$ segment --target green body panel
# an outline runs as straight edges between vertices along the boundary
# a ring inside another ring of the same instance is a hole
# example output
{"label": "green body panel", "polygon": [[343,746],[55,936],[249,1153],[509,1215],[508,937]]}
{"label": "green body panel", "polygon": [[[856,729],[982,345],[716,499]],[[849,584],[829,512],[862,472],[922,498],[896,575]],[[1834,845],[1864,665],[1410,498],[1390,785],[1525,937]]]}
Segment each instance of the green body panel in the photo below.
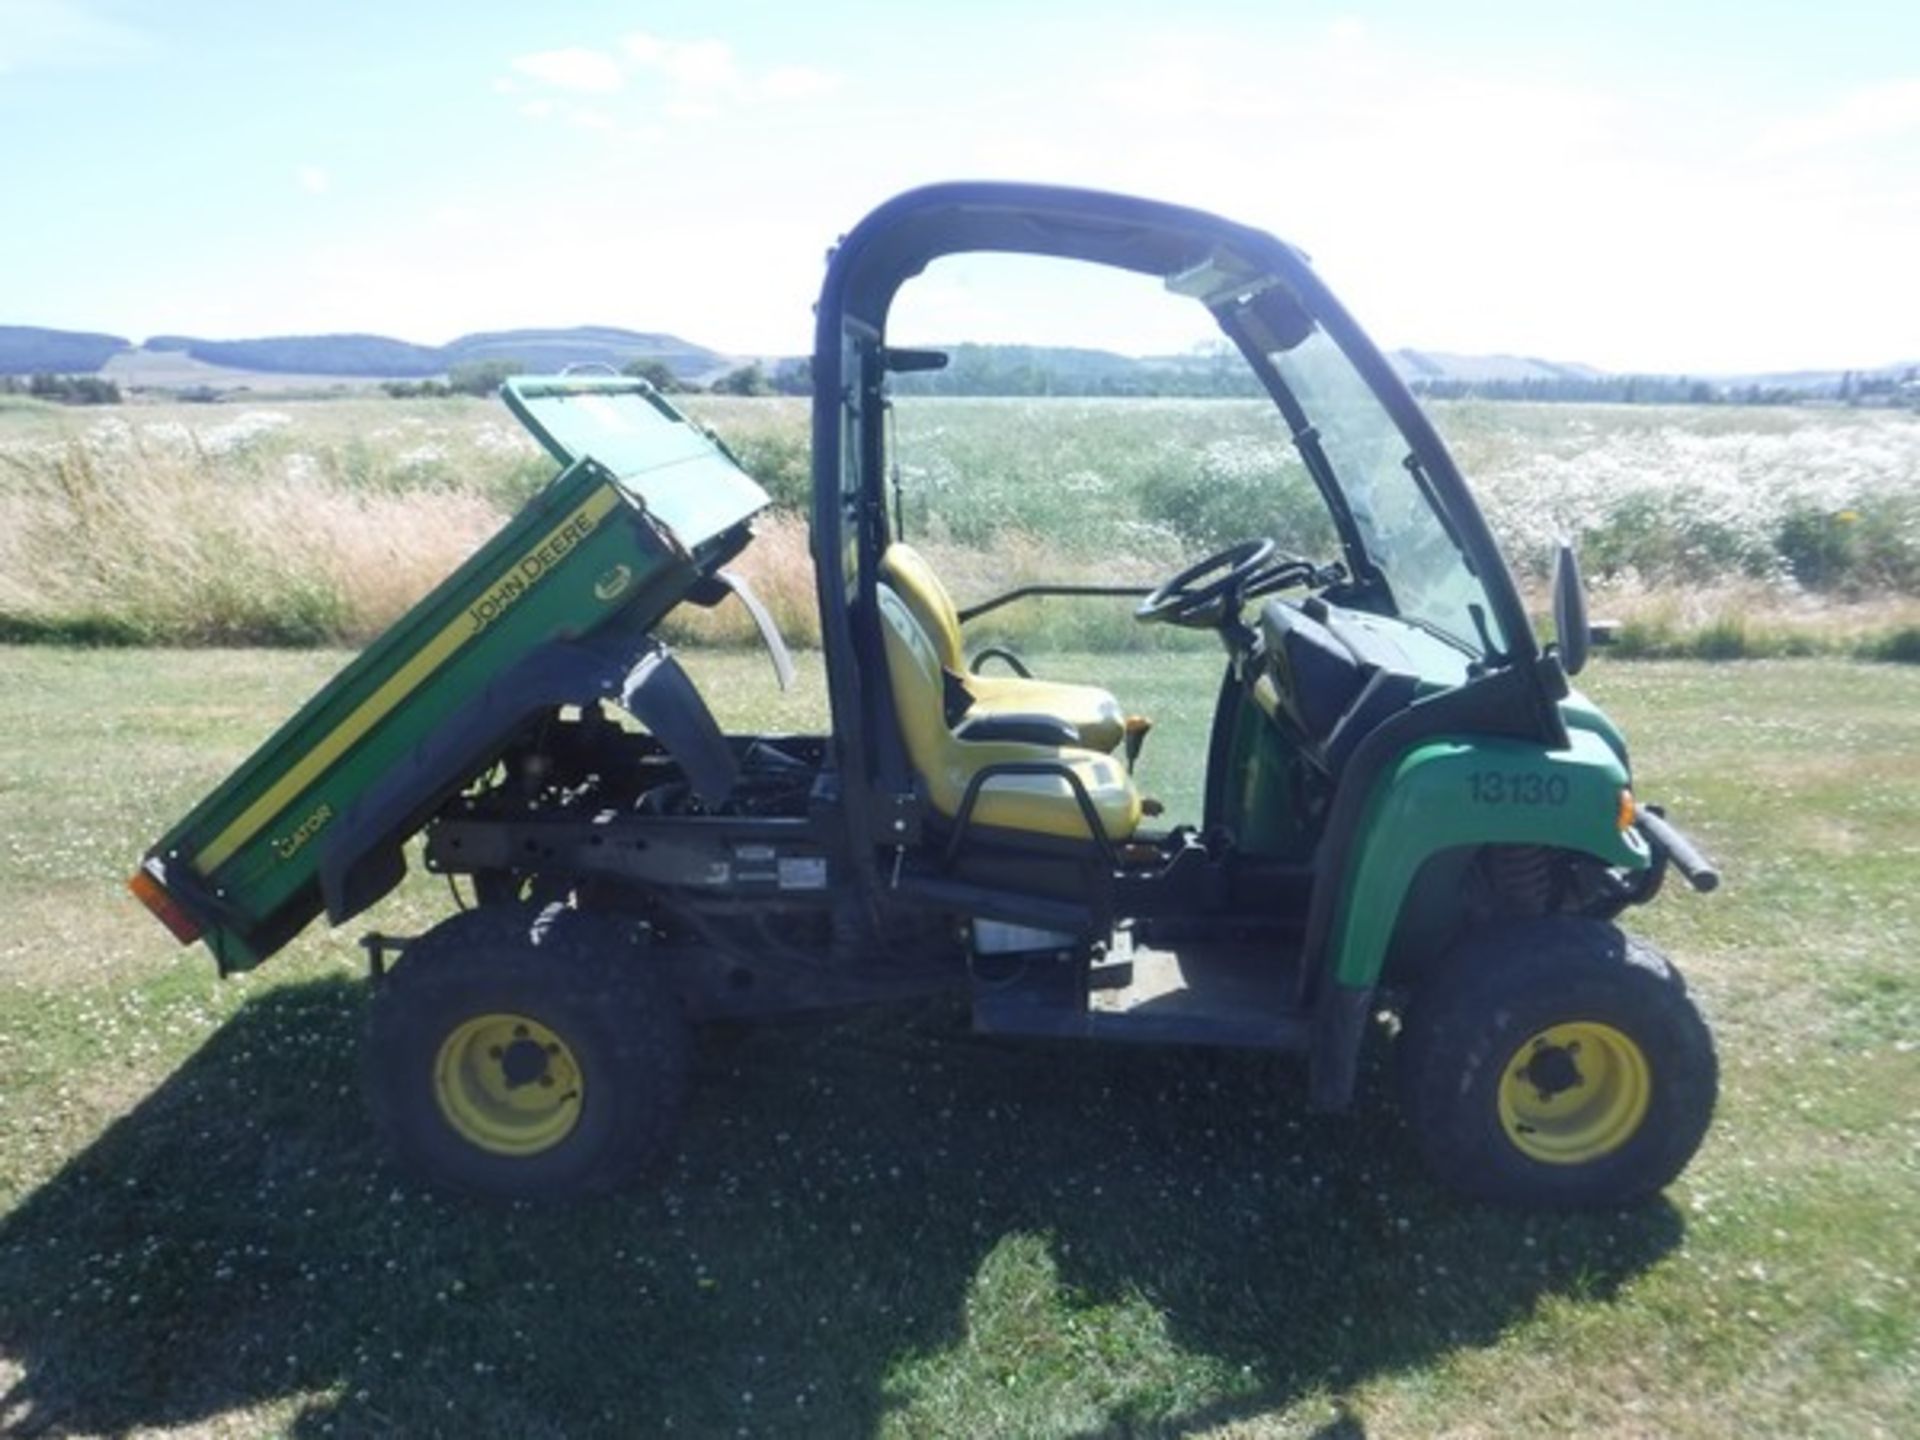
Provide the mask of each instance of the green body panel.
{"label": "green body panel", "polygon": [[1565,724],[1569,730],[1584,730],[1599,736],[1625,765],[1630,765],[1625,737],[1604,711],[1579,689],[1570,689],[1569,694],[1560,701],[1559,707]]}
{"label": "green body panel", "polygon": [[1415,745],[1379,776],[1349,864],[1328,949],[1332,977],[1343,987],[1366,987],[1376,982],[1406,898],[1425,861],[1448,850],[1492,844],[1543,845],[1585,852],[1612,866],[1638,870],[1652,863],[1649,850],[1636,829],[1618,829],[1619,797],[1627,772],[1609,744],[1592,729],[1575,728],[1565,749],[1551,750],[1521,741],[1475,737],[1436,739]]}
{"label": "green body panel", "polygon": [[1251,697],[1242,697],[1235,714],[1225,770],[1226,784],[1220,795],[1221,814],[1209,819],[1233,831],[1244,854],[1266,858],[1303,860],[1311,854],[1316,835],[1297,785],[1297,749]]}
{"label": "green body panel", "polygon": [[317,876],[336,821],[503,670],[551,642],[573,639],[615,624],[638,633],[654,625],[725,552],[731,534],[767,503],[766,494],[697,429],[661,407],[645,405],[634,423],[668,432],[653,457],[675,480],[662,488],[678,493],[681,476],[701,475],[699,502],[674,506],[682,525],[669,525],[656,511],[647,457],[632,448],[618,455],[619,470],[591,456],[584,436],[578,452],[541,437],[570,464],[493,538],[324,687],[148,853],[162,883],[191,904],[195,891],[211,895],[221,915],[204,937],[224,968],[249,968],[286,941],[318,908]]}

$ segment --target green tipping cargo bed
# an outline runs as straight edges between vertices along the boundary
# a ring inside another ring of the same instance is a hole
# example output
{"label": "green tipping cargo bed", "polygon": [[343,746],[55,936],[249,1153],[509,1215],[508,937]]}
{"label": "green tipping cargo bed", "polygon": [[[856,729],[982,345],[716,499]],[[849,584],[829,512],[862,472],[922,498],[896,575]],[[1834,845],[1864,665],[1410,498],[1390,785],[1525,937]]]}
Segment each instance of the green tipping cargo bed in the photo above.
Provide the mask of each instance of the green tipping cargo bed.
{"label": "green tipping cargo bed", "polygon": [[184,941],[204,937],[223,971],[252,967],[293,938],[323,907],[337,924],[387,892],[405,871],[400,846],[447,796],[485,768],[530,719],[558,705],[619,696],[628,672],[657,651],[649,629],[748,541],[747,522],[769,499],[715,439],[639,381],[621,379],[521,377],[504,387],[505,402],[564,467],[504,528],[335,677],[148,852],[131,888]]}

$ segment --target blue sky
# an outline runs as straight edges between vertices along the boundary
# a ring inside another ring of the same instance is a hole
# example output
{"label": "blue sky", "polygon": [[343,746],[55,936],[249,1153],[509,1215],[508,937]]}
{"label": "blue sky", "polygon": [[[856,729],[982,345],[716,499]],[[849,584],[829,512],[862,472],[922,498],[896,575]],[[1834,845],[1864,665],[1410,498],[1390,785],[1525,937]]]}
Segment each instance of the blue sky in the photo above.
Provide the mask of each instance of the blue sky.
{"label": "blue sky", "polygon": [[[362,328],[432,342],[475,328],[594,322],[667,330],[737,353],[802,350],[825,247],[873,204],[907,185],[960,176],[1056,179],[1194,202],[1272,229],[1304,247],[1383,343],[1580,359],[1609,368],[1711,371],[1877,364],[1920,357],[1920,6],[1769,4],[1209,4],[793,3],[310,4],[0,0],[0,322],[221,336]],[[906,298],[917,339],[1002,338],[1160,349],[1201,338],[1185,313],[1142,287],[1050,283],[1030,271],[941,266]]]}

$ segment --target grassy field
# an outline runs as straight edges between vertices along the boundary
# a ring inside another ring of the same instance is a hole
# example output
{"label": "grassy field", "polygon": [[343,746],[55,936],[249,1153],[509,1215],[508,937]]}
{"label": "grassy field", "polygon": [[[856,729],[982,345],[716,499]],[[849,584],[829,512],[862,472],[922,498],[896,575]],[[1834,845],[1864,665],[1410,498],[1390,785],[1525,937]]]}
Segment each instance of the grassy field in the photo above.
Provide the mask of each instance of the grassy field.
{"label": "grassy field", "polygon": [[[1633,736],[1646,797],[1668,801],[1725,865],[1729,886],[1710,900],[1675,895],[1635,918],[1681,961],[1716,1026],[1724,1076],[1723,1108],[1704,1152],[1667,1198],[1628,1213],[1520,1218],[1456,1203],[1424,1181],[1391,1109],[1378,1055],[1353,1118],[1309,1118],[1297,1073],[1265,1059],[980,1042],[943,1006],[767,1030],[704,1056],[682,1149],[656,1187],[565,1212],[486,1209],[426,1194],[389,1171],[370,1140],[355,1081],[363,990],[350,933],[313,932],[257,975],[218,983],[200,952],[179,952],[119,889],[137,853],[343,658],[325,651],[0,650],[0,1206],[0,1431],[25,1434],[894,1435],[1806,1434],[1920,1434],[1920,946],[1912,883],[1920,857],[1920,670],[1830,662],[1599,665],[1589,685]],[[1057,656],[1048,670],[1100,679],[1164,723],[1148,749],[1147,787],[1190,809],[1215,662],[1206,656]],[[703,654],[696,669],[727,720],[818,723],[819,675],[777,701],[758,656]],[[445,891],[416,880],[364,923],[404,933],[446,910]]]}
{"label": "grassy field", "polygon": [[[260,398],[219,405],[135,405],[85,413],[20,400],[0,407],[0,638],[147,643],[362,644],[467,554],[554,469],[496,401]],[[1920,659],[1920,415],[1882,410],[1453,403],[1431,407],[1518,571],[1537,590],[1556,539],[1579,540],[1601,612],[1625,622],[1633,653],[1702,655],[1876,651]],[[1269,405],[1244,401],[905,399],[897,405],[900,492],[908,530],[965,597],[1041,576],[1146,579],[1255,532],[1322,559],[1334,549],[1323,511]],[[686,406],[727,438],[781,506],[742,563],[797,642],[818,641],[804,533],[795,515],[808,493],[806,401],[694,396]],[[1100,612],[1029,607],[1004,617],[1026,644],[1137,649],[1165,636]],[[748,639],[745,619],[728,609],[683,630],[706,641]]]}

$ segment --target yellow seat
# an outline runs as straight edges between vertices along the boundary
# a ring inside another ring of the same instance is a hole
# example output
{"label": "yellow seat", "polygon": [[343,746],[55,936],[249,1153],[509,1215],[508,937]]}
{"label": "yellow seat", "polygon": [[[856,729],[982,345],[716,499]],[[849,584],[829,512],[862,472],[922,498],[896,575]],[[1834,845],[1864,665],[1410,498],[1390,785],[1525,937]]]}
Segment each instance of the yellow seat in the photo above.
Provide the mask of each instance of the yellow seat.
{"label": "yellow seat", "polygon": [[[945,717],[943,670],[937,648],[904,599],[883,583],[876,590],[882,621],[889,686],[911,766],[924,783],[931,805],[949,819],[957,816],[968,784],[982,768],[996,763],[1047,762],[1066,766],[1085,789],[1108,840],[1118,842],[1131,837],[1141,818],[1141,799],[1123,765],[1112,756],[1087,749],[1009,741],[968,741],[955,734]],[[973,811],[974,824],[1074,840],[1093,839],[1072,788],[1063,775],[1002,775],[984,781]]]}
{"label": "yellow seat", "polygon": [[970,697],[968,715],[982,719],[1006,715],[1042,715],[1062,720],[1087,748],[1111,753],[1121,743],[1125,733],[1125,715],[1111,693],[1097,687],[1008,675],[984,676],[970,672],[965,663],[958,611],[945,587],[923,556],[902,541],[889,546],[882,558],[882,576],[933,643],[940,665],[955,677]]}

